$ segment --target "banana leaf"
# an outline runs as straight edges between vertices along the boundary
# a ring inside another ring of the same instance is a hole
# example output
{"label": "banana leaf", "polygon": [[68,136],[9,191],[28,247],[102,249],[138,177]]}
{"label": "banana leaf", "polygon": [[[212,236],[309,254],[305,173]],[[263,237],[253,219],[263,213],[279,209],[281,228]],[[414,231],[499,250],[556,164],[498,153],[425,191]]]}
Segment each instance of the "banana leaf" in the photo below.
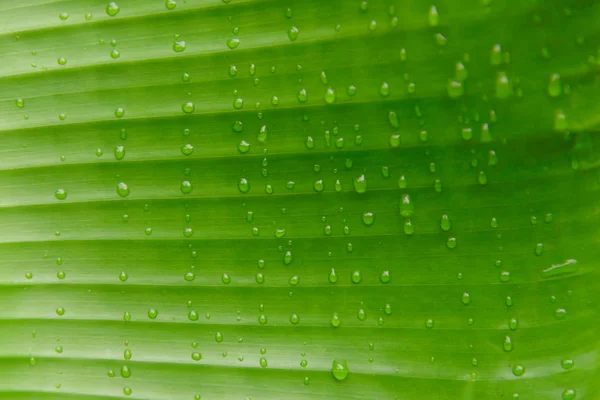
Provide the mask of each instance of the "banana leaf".
{"label": "banana leaf", "polygon": [[600,399],[600,211],[600,2],[588,0],[206,0],[7,0],[0,2],[0,376],[0,399],[506,399],[563,400]]}

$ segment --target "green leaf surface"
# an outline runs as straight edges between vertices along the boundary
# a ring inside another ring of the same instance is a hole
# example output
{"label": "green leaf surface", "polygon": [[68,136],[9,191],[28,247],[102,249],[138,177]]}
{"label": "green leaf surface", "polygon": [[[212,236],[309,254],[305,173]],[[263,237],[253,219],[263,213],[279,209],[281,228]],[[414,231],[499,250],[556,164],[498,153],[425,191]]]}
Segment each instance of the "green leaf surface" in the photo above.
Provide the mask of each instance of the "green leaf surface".
{"label": "green leaf surface", "polygon": [[600,158],[600,2],[581,0],[440,0],[433,4],[416,0],[120,0],[24,0],[0,2],[0,319],[0,399],[518,399],[549,400],[598,399],[600,376]]}

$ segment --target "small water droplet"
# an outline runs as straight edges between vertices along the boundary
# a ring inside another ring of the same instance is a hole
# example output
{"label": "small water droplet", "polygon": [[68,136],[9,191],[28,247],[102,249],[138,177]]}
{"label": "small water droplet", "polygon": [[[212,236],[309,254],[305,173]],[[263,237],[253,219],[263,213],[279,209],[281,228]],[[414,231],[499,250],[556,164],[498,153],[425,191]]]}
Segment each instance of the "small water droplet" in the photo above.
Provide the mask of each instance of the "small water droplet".
{"label": "small water droplet", "polygon": [[413,215],[414,213],[414,205],[411,200],[410,196],[408,194],[404,194],[401,196],[400,205],[400,215],[404,217],[409,217]]}
{"label": "small water droplet", "polygon": [[357,193],[365,193],[367,189],[367,180],[364,174],[354,179],[354,188]]}
{"label": "small water droplet", "polygon": [[147,313],[149,318],[152,319],[156,319],[158,315],[158,311],[155,309],[154,308],[150,308]]}
{"label": "small water droplet", "polygon": [[230,49],[234,49],[238,47],[240,43],[240,39],[238,38],[231,38],[227,40],[227,47]]}
{"label": "small water droplet", "polygon": [[130,194],[130,190],[127,184],[123,182],[121,182],[117,184],[116,190],[117,194],[121,197],[126,197]]}
{"label": "small water droplet", "polygon": [[511,338],[509,336],[505,336],[503,344],[503,350],[506,352],[510,352],[513,350],[513,346]]}
{"label": "small water droplet", "polygon": [[120,8],[116,2],[111,2],[107,5],[106,9],[106,13],[111,17],[112,17],[116,16],[120,11]]}
{"label": "small water droplet", "polygon": [[442,230],[444,231],[448,231],[450,230],[452,225],[450,220],[447,214],[443,214],[441,217],[441,220],[440,225]]}
{"label": "small water droplet", "polygon": [[384,81],[381,86],[380,89],[380,95],[383,97],[388,97],[390,94],[389,85],[388,83]]}
{"label": "small water droplet", "polygon": [[554,73],[550,75],[549,81],[547,89],[548,93],[551,97],[557,97],[561,95],[563,91],[563,89],[561,77],[558,73]]}
{"label": "small water droplet", "polygon": [[339,327],[341,323],[340,317],[339,316],[337,312],[332,313],[331,324],[334,327]]}
{"label": "small water droplet", "polygon": [[177,40],[173,43],[172,47],[173,51],[179,53],[185,51],[186,47],[187,46],[185,41],[183,40]]}
{"label": "small water droplet", "polygon": [[295,26],[293,26],[289,28],[288,33],[288,37],[291,41],[295,41],[297,39],[299,32],[298,28]]}
{"label": "small water droplet", "polygon": [[195,108],[195,106],[193,102],[185,102],[181,107],[182,111],[187,114],[194,112]]}
{"label": "small water droplet", "polygon": [[54,195],[57,200],[65,200],[67,197],[67,193],[65,189],[60,188],[55,191]]}
{"label": "small water droplet", "polygon": [[345,360],[333,360],[332,365],[332,373],[335,379],[339,381],[343,381],[344,380],[348,377],[349,373],[349,371],[347,363]]}
{"label": "small water droplet", "polygon": [[337,282],[338,278],[334,269],[332,268],[329,274],[328,279],[330,283],[335,284]]}

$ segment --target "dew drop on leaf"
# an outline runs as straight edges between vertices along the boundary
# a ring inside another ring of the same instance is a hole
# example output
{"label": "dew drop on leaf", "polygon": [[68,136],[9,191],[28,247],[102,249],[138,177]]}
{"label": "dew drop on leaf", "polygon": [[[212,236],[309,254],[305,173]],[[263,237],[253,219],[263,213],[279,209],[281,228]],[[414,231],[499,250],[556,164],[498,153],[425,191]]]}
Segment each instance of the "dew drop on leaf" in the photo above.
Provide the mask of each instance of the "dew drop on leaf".
{"label": "dew drop on leaf", "polygon": [[123,182],[121,182],[117,184],[116,191],[119,196],[125,198],[123,197],[127,197],[130,193],[130,190],[127,184]]}
{"label": "dew drop on leaf", "polygon": [[339,381],[343,381],[344,380],[348,377],[349,373],[349,371],[347,363],[345,360],[333,360],[332,365],[332,373],[335,379]]}
{"label": "dew drop on leaf", "polygon": [[231,38],[227,40],[227,47],[230,49],[234,49],[238,47],[240,43],[240,39],[238,38]]}
{"label": "dew drop on leaf", "polygon": [[54,194],[55,198],[59,200],[65,200],[67,197],[67,193],[65,189],[60,188],[56,190]]}
{"label": "dew drop on leaf", "polygon": [[120,12],[120,8],[116,2],[110,2],[106,7],[106,12],[110,17],[114,17],[115,16]]}

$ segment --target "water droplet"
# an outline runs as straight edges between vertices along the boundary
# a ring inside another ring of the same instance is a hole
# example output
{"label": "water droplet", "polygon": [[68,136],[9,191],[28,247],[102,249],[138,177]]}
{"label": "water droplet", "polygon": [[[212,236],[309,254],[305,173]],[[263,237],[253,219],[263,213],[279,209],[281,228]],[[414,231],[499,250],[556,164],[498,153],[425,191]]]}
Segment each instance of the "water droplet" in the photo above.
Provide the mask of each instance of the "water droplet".
{"label": "water droplet", "polygon": [[470,304],[471,300],[470,298],[470,294],[466,292],[465,291],[462,295],[461,300],[464,305],[466,305]]}
{"label": "water droplet", "polygon": [[561,360],[561,367],[566,370],[572,369],[574,366],[574,360],[570,359],[565,359]]}
{"label": "water droplet", "polygon": [[293,260],[293,256],[290,250],[286,251],[283,257],[283,261],[284,265],[289,265],[291,264]]}
{"label": "water droplet", "polygon": [[561,95],[563,91],[563,89],[561,77],[558,73],[555,73],[550,75],[549,81],[547,89],[548,93],[551,97],[557,97]]}
{"label": "water droplet", "polygon": [[192,102],[185,102],[181,107],[182,111],[187,114],[194,112],[195,108],[194,103]]}
{"label": "water droplet", "polygon": [[503,282],[507,282],[511,280],[511,275],[509,271],[502,271],[500,274],[500,281]]}
{"label": "water droplet", "polygon": [[152,308],[150,308],[147,313],[149,318],[152,319],[156,319],[158,314],[158,311],[156,309]]}
{"label": "water droplet", "polygon": [[351,281],[355,284],[357,284],[361,282],[362,280],[362,276],[360,271],[356,270],[352,272],[351,277]]}
{"label": "water droplet", "polygon": [[165,6],[168,10],[172,10],[175,9],[177,4],[175,0],[165,0]]}
{"label": "water droplet", "polygon": [[367,189],[367,181],[365,175],[360,175],[360,176],[354,179],[354,188],[357,193],[365,193]]}
{"label": "water droplet", "polygon": [[237,98],[233,100],[233,107],[236,109],[241,109],[243,106],[244,102],[242,98]]}
{"label": "water droplet", "polygon": [[227,47],[230,49],[234,49],[238,47],[240,43],[240,39],[238,38],[231,38],[227,40]]}
{"label": "water droplet", "polygon": [[557,110],[555,111],[554,122],[554,129],[558,131],[565,131],[568,127],[567,117],[566,117],[565,113],[561,110]]}
{"label": "water droplet", "polygon": [[55,198],[59,200],[65,200],[67,197],[67,193],[65,189],[60,188],[56,190],[54,194]]}
{"label": "water droplet", "polygon": [[118,182],[116,189],[116,193],[121,197],[126,197],[130,194],[130,190],[127,184],[122,182],[120,182],[119,184]]}
{"label": "water droplet", "polygon": [[313,187],[316,192],[321,192],[325,189],[324,188],[323,180],[318,180],[314,182]]}
{"label": "water droplet", "polygon": [[413,215],[414,213],[414,205],[411,200],[410,196],[408,194],[404,194],[401,196],[400,205],[400,215],[404,217],[409,217]]}
{"label": "water droplet", "polygon": [[573,389],[564,389],[561,396],[562,398],[562,400],[572,400],[576,398],[576,391]]}
{"label": "water droplet", "polygon": [[452,99],[456,99],[464,95],[464,88],[463,83],[462,81],[454,80],[450,80],[448,81],[447,90],[448,96]]}
{"label": "water droplet", "polygon": [[509,336],[505,336],[503,344],[503,350],[506,352],[510,352],[513,350],[513,346],[511,338]]}
{"label": "water droplet", "polygon": [[456,63],[455,72],[455,80],[461,82],[465,81],[466,80],[468,76],[468,72],[463,63],[459,61],[459,62]]}
{"label": "water droplet", "polygon": [[293,26],[289,28],[288,33],[288,37],[291,41],[295,41],[297,39],[299,32],[298,28],[295,26]]}
{"label": "water droplet", "polygon": [[478,177],[478,183],[481,185],[485,185],[488,183],[488,179],[484,171],[480,171]]}
{"label": "water droplet", "polygon": [[512,371],[515,376],[519,377],[525,374],[525,368],[521,365],[519,364],[515,364],[513,367]]}
{"label": "water droplet", "polygon": [[119,274],[119,279],[122,283],[123,282],[127,281],[128,277],[128,276],[127,272],[123,271]]}
{"label": "water droplet", "polygon": [[184,280],[190,282],[195,280],[195,273],[190,271],[184,274]]}
{"label": "water droplet", "polygon": [[183,52],[186,48],[186,42],[182,40],[178,40],[174,42],[172,46],[173,51],[178,53]]}
{"label": "water droplet", "polygon": [[325,100],[328,104],[332,104],[335,102],[336,98],[336,94],[334,89],[330,87],[326,90],[325,96]]}
{"label": "water droplet", "polygon": [[340,317],[339,316],[337,312],[332,313],[331,324],[334,327],[339,327],[341,323]]}
{"label": "water droplet", "polygon": [[290,317],[290,322],[295,325],[299,323],[300,319],[298,315],[296,314],[292,314]]}
{"label": "water droplet", "polygon": [[434,325],[434,320],[432,319],[428,319],[425,323],[426,328],[428,329],[432,329]]}
{"label": "water droplet", "polygon": [[331,284],[335,284],[337,281],[338,279],[335,270],[332,268],[329,274],[328,279]]}
{"label": "water droplet", "polygon": [[249,152],[250,148],[250,144],[243,140],[237,146],[239,152],[243,154],[245,154]]}
{"label": "water droplet", "polygon": [[396,113],[397,112],[391,111],[388,114],[388,120],[391,126],[395,128],[399,128],[400,127],[398,117]]}
{"label": "water droplet", "polygon": [[380,276],[380,281],[381,283],[386,284],[390,282],[391,280],[391,276],[389,270],[383,270]]}
{"label": "water droplet", "polygon": [[122,160],[125,156],[125,147],[120,145],[115,147],[113,152],[116,160]]}
{"label": "water droplet", "polygon": [[343,381],[344,380],[348,377],[349,373],[349,371],[347,363],[345,360],[333,360],[332,365],[332,373],[335,379],[339,381]]}
{"label": "water droplet", "polygon": [[537,256],[541,256],[543,253],[544,247],[543,243],[537,243],[535,249],[535,253]]}
{"label": "water droplet", "polygon": [[181,184],[180,189],[183,194],[187,194],[191,193],[192,189],[192,184],[188,181],[182,181]]}
{"label": "water droplet", "polygon": [[363,223],[368,226],[372,225],[374,222],[374,214],[371,212],[365,212],[364,214],[363,212],[362,219]]}
{"label": "water droplet", "polygon": [[225,272],[222,276],[222,280],[221,278],[223,284],[229,284],[231,281],[231,277],[226,273]]}
{"label": "water droplet", "polygon": [[388,97],[390,93],[388,83],[384,81],[381,86],[380,89],[380,95],[383,97]]}
{"label": "water droplet", "polygon": [[196,361],[200,361],[202,357],[201,353],[197,352],[193,352],[191,355],[192,360]]}
{"label": "water droplet", "polygon": [[367,318],[365,310],[361,308],[361,309],[358,310],[357,317],[360,321],[363,321]]}
{"label": "water droplet", "polygon": [[447,214],[443,214],[441,217],[441,220],[440,225],[442,230],[444,231],[448,231],[450,230],[452,225],[450,220]]}
{"label": "water droplet", "polygon": [[113,17],[117,15],[120,11],[120,7],[118,6],[116,2],[111,2],[107,5],[106,9],[106,13],[110,16]]}
{"label": "water droplet", "polygon": [[502,49],[500,44],[494,44],[491,50],[490,60],[490,64],[494,66],[499,65],[502,63],[503,58],[502,53]]}
{"label": "water droplet", "polygon": [[452,237],[447,239],[447,246],[449,249],[453,249],[456,248],[457,244],[457,239]]}
{"label": "water droplet", "polygon": [[301,88],[299,92],[298,91],[297,98],[300,103],[305,103],[308,99],[307,92],[305,88]]}
{"label": "water droplet", "polygon": [[429,10],[428,18],[429,24],[432,27],[437,27],[439,24],[439,15],[436,6],[432,5]]}
{"label": "water droplet", "polygon": [[497,98],[501,99],[505,99],[512,95],[513,91],[512,85],[506,73],[507,72],[498,72],[496,80],[495,93]]}

